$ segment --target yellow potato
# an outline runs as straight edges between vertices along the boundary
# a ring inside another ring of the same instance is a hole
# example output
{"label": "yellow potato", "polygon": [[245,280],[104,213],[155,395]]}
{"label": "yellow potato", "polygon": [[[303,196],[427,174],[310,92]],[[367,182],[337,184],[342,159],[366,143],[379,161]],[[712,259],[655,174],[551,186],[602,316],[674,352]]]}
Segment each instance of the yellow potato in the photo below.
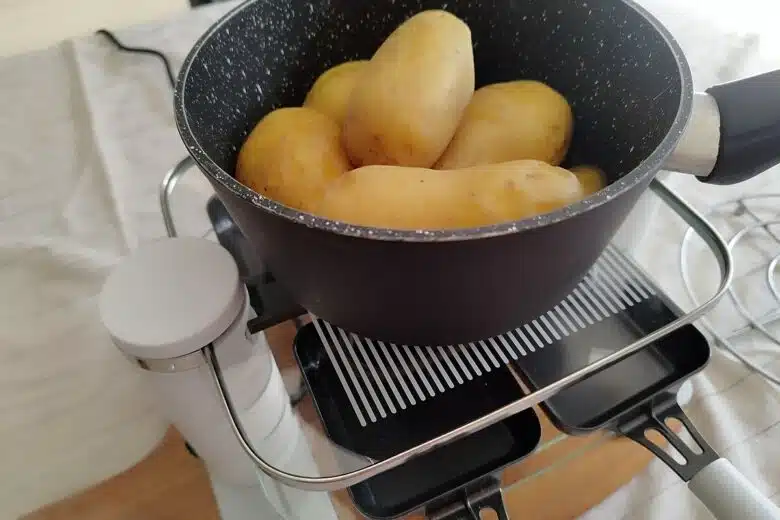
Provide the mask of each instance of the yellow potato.
{"label": "yellow potato", "polygon": [[352,168],[341,145],[339,126],[327,116],[311,108],[295,107],[277,109],[266,115],[254,128],[244,143],[239,153],[236,168],[236,178],[251,189],[278,202],[307,212],[319,202],[326,184]]}
{"label": "yellow potato", "polygon": [[422,167],[430,167],[435,163],[450,141],[474,91],[474,64],[470,29],[464,22],[446,11],[430,10],[415,15],[396,28],[375,53],[355,83],[343,127],[343,138],[347,152],[355,167],[376,164]]}
{"label": "yellow potato", "polygon": [[599,191],[607,185],[605,173],[595,166],[587,165],[580,165],[570,169],[570,171],[576,175],[582,185],[586,195],[590,195]]}
{"label": "yellow potato", "polygon": [[560,164],[568,151],[573,129],[573,113],[566,99],[556,91],[543,83],[536,81],[522,80],[488,85],[477,90],[467,108],[455,135],[444,153],[437,163],[436,169],[451,169],[523,159],[535,159],[554,165]]}
{"label": "yellow potato", "polygon": [[339,125],[343,123],[347,106],[353,87],[358,76],[363,70],[368,61],[364,60],[357,60],[343,63],[330,68],[318,77],[305,99],[303,106],[315,109],[330,117]]}
{"label": "yellow potato", "polygon": [[420,168],[379,165],[362,167],[349,172],[331,184],[314,213],[332,219],[358,225],[396,229],[446,229],[475,227],[516,220],[552,211],[581,199],[585,195],[580,182],[570,171],[538,161],[523,160],[456,170],[435,170]]}

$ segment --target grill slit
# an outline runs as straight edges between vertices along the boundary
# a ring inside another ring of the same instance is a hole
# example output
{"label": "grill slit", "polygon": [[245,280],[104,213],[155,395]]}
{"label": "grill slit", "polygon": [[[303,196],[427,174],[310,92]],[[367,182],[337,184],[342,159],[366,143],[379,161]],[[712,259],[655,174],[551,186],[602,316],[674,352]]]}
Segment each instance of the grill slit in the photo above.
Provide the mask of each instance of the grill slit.
{"label": "grill slit", "polygon": [[638,269],[629,259],[612,249],[611,253],[617,260],[632,276],[636,282],[638,284],[650,295],[655,295],[656,292],[652,283],[642,270]]}
{"label": "grill slit", "polygon": [[390,411],[393,415],[397,411],[394,404],[387,391],[382,380],[379,376],[373,363],[369,357],[367,351],[359,337],[355,334],[351,334],[351,338],[358,351],[362,357],[363,361],[368,368],[372,378]]}
{"label": "grill slit", "polygon": [[448,348],[452,356],[461,370],[462,374],[466,377],[467,380],[472,380],[473,377],[466,366],[461,357],[457,349],[453,345],[449,345]]}
{"label": "grill slit", "polygon": [[[440,357],[433,348],[429,346],[427,349],[430,357],[434,364],[438,369],[446,384],[450,388],[454,388],[454,385],[450,376],[439,358]],[[441,355],[446,359],[446,355],[440,348]]]}
{"label": "grill slit", "polygon": [[501,365],[493,354],[491,350],[483,339],[478,342],[494,366],[495,368],[499,368]]}
{"label": "grill slit", "polygon": [[416,393],[418,398],[422,401],[426,400],[425,396],[417,382],[417,380],[412,374],[406,362],[401,353],[400,349],[394,344],[390,342],[389,349],[393,351],[395,355],[402,367]]}
{"label": "grill slit", "polygon": [[619,312],[613,301],[608,298],[602,291],[601,286],[594,281],[590,276],[586,276],[586,283],[590,290],[586,294],[591,297],[594,301],[598,301],[602,303],[607,307],[604,310],[604,316],[608,317]]}
{"label": "grill slit", "polygon": [[518,356],[514,349],[509,343],[505,337],[509,333],[499,336],[499,339],[503,345],[505,350],[509,353],[510,357],[514,360],[518,360]]}
{"label": "grill slit", "polygon": [[550,317],[549,313],[540,316],[540,320],[545,327],[547,331],[551,333],[556,341],[563,339],[559,331],[551,322],[553,320],[547,319]]}
{"label": "grill slit", "polygon": [[416,400],[407,383],[406,380],[401,372],[398,368],[397,363],[388,351],[387,346],[381,341],[377,341],[377,345],[384,356],[390,364],[391,369],[395,375],[411,407],[416,404]]}
{"label": "grill slit", "polygon": [[[454,365],[450,358],[452,357],[444,351],[444,347],[439,346],[438,349],[441,358],[444,360],[458,384],[462,384],[464,382],[460,373]],[[448,379],[448,383],[450,383],[450,388],[454,387]],[[452,349],[453,347],[449,345],[449,349]],[[452,356],[454,358],[454,350]]]}
{"label": "grill slit", "polygon": [[[552,344],[553,342],[552,338],[550,337],[544,329],[539,323],[538,320],[533,320],[532,323],[541,336],[548,344]],[[542,341],[539,346],[542,348],[544,347],[544,343]]]}
{"label": "grill slit", "polygon": [[[610,315],[610,313],[593,294],[592,295],[584,280],[573,292],[588,310],[593,318],[597,321],[601,321]],[[587,313],[586,316],[590,316]]]}
{"label": "grill slit", "polygon": [[503,364],[505,365],[509,363],[509,359],[494,338],[488,338],[488,342],[499,356]]}
{"label": "grill slit", "polygon": [[435,393],[431,385],[414,356],[407,345],[402,345],[402,348],[418,375],[426,390],[427,390],[430,397],[434,397]]}
{"label": "grill slit", "polygon": [[429,346],[424,349],[420,348],[415,349],[415,351],[420,360],[432,379],[434,384],[439,391],[440,392],[444,392],[444,388],[435,370],[434,370],[429,362],[428,357],[426,353],[430,354]]}
{"label": "grill slit", "polygon": [[633,306],[634,302],[627,292],[627,287],[616,277],[614,272],[606,262],[601,262],[600,269],[602,275],[601,277],[612,290],[611,292],[613,297],[625,303],[629,307]]}
{"label": "grill slit", "polygon": [[[383,406],[378,398],[374,389],[362,365],[354,351],[352,344],[346,334],[342,329],[338,329],[340,335],[343,342],[342,346],[344,350],[346,350],[352,360],[363,383],[363,386],[367,391],[377,410],[382,418],[386,417],[386,413]],[[369,416],[373,416],[372,421],[373,422],[377,421],[375,415],[372,410]],[[363,394],[362,388],[360,393]]]}
{"label": "grill slit", "polygon": [[535,344],[535,346],[529,342],[530,351],[535,353],[536,348],[540,349],[543,348],[543,343],[527,323],[523,327],[528,334],[533,340]]}
{"label": "grill slit", "polygon": [[328,323],[324,321],[326,330],[331,340],[331,346],[334,349],[346,371],[352,386],[355,390],[361,403],[368,417],[371,422],[376,422],[376,417],[361,387],[358,383],[351,365],[347,360],[346,356],[342,350],[340,342],[333,331],[332,326]]}
{"label": "grill slit", "polygon": [[563,305],[565,301],[564,299],[559,305],[554,308],[554,311],[560,319],[559,324],[564,323],[566,328],[564,330],[564,325],[560,325],[567,335],[576,333],[578,329],[577,325],[573,323],[566,312],[564,312]]}
{"label": "grill slit", "polygon": [[480,362],[484,371],[489,373],[492,370],[474,343],[471,342],[467,344],[471,349],[472,353],[476,355],[475,356]]}
{"label": "grill slit", "polygon": [[609,263],[612,268],[621,278],[623,285],[630,294],[637,304],[638,303],[646,299],[650,296],[638,285],[637,285],[632,274],[625,271],[625,269],[615,257],[613,251],[607,251],[607,253],[604,257],[606,262]]}
{"label": "grill slit", "polygon": [[527,355],[526,351],[515,336],[516,331],[511,331],[507,333],[508,338],[509,337],[513,344],[519,352],[521,356],[525,356]]}
{"label": "grill slit", "polygon": [[[386,364],[382,359],[378,349],[370,338],[365,338],[366,343],[378,365],[399,406],[403,409],[406,409],[406,404],[397,387],[394,378],[389,375]],[[401,380],[401,376],[392,360],[390,363],[396,379]]]}
{"label": "grill slit", "polygon": [[330,361],[333,366],[356,416],[361,426],[366,426],[367,423],[347,382],[339,363],[336,359],[331,349],[330,344],[331,342],[327,340],[319,324],[319,320],[314,320],[315,329],[325,349]]}
{"label": "grill slit", "polygon": [[[598,322],[599,317],[593,317],[580,303],[578,299],[582,300],[584,306],[588,304],[579,293],[579,288],[574,288],[572,295],[567,296],[567,300],[571,303],[571,307],[564,300],[564,305],[570,312],[575,319],[577,319],[584,329],[586,326],[583,320],[589,325],[594,324],[594,319]],[[593,315],[597,316],[597,313]]]}
{"label": "grill slit", "polygon": [[467,360],[477,376],[481,376],[482,372],[477,364],[472,357],[470,352],[468,350],[463,344],[458,344],[459,348],[461,352]]}

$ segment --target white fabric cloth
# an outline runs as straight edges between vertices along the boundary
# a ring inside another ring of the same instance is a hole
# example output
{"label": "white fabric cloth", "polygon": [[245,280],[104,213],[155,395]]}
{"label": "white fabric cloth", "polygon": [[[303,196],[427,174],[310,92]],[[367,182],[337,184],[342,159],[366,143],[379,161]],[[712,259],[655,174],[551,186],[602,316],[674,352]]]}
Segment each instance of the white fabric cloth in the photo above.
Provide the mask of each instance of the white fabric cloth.
{"label": "white fabric cloth", "polygon": [[116,207],[122,202],[106,173],[106,156],[96,141],[72,45],[63,45],[47,51],[0,61],[0,267],[0,477],[0,518],[9,519],[95,483],[129,467],[154,447],[164,433],[165,423],[155,413],[138,375],[113,347],[97,318],[95,298],[109,269],[128,251],[128,241]]}
{"label": "white fabric cloth", "polygon": [[68,38],[84,35],[102,27],[114,28],[147,22],[187,10],[191,4],[186,0],[114,0],[107,2],[100,0],[71,0],[64,2],[57,0],[1,0],[0,5],[0,57],[44,48]]}
{"label": "white fabric cloth", "polygon": [[[121,53],[99,36],[62,44],[49,50],[0,62],[0,172],[0,287],[4,288],[0,306],[0,406],[3,418],[0,424],[0,518],[11,518],[89,485],[131,465],[155,445],[165,426],[129,365],[118,355],[100,325],[93,300],[108,270],[141,241],[165,235],[156,192],[165,171],[186,154],[173,124],[171,93],[161,64],[155,58]],[[769,495],[780,492],[780,428],[780,402],[774,389],[729,357],[717,352],[710,367],[696,379],[692,416],[707,437]],[[707,22],[671,0],[648,0],[641,2],[658,15],[679,38],[690,59],[699,88],[769,66],[776,55],[760,47],[761,40]],[[588,518],[654,518],[667,520],[698,518],[700,506],[668,469],[655,461],[648,471],[584,516]],[[197,10],[167,22],[117,32],[126,43],[162,49],[177,69],[194,40],[233,2]],[[673,294],[684,302],[673,253],[683,229],[662,211],[653,224],[660,238],[647,241],[638,256],[652,259],[653,272]],[[202,205],[212,190],[199,174],[186,176],[173,201],[181,234],[202,235],[210,228]],[[780,189],[767,175],[736,188],[709,188],[681,175],[669,181],[701,208],[741,190]],[[776,371],[780,373],[778,351],[756,346]]]}
{"label": "white fabric cloth", "polygon": [[[119,54],[100,36],[81,43],[66,42],[41,52],[0,59],[0,289],[0,519],[11,519],[97,483],[132,466],[156,446],[167,428],[138,372],[116,351],[98,318],[96,300],[106,275],[139,240],[164,234],[155,188],[167,168],[184,155],[171,116],[171,97],[161,65],[151,58]],[[210,21],[207,10],[177,26],[176,35],[165,45],[166,31],[153,30],[156,44],[163,46],[177,64]],[[132,32],[144,42],[144,28]],[[187,183],[180,192],[186,198]]]}

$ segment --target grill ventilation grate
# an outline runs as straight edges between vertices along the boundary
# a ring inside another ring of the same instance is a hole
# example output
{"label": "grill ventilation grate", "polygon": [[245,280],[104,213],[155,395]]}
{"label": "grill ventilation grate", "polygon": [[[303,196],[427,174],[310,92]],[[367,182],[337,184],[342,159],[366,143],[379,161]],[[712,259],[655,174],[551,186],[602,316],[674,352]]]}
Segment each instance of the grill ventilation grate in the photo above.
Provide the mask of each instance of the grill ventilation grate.
{"label": "grill ventilation grate", "polygon": [[357,336],[320,319],[312,321],[360,425],[375,423],[393,414],[439,395],[456,386],[472,380],[563,339],[571,337],[600,321],[619,314],[655,295],[655,290],[644,274],[611,245],[587,275],[569,295],[551,310],[528,323],[496,337],[466,344],[420,347],[394,344]]}

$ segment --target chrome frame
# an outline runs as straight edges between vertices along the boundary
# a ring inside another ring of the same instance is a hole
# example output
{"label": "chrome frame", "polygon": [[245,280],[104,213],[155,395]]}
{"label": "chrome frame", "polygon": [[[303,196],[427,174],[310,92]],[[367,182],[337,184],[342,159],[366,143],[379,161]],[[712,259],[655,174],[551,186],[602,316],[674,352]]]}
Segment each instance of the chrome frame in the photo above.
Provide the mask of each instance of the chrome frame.
{"label": "chrome frame", "polygon": [[199,368],[205,364],[202,354],[202,349],[182,356],[173,358],[155,359],[137,357],[128,354],[124,354],[126,358],[143,370],[158,373],[177,373],[192,370]]}
{"label": "chrome frame", "polygon": [[[226,386],[221,368],[212,345],[208,345],[200,351],[213,379],[229,423],[241,446],[258,468],[270,477],[292,487],[313,491],[332,491],[349,487],[403,464],[411,459],[483,429],[551,398],[561,391],[613,365],[680,328],[699,319],[725,295],[734,276],[732,256],[728,245],[713,227],[694,209],[657,180],[653,180],[649,188],[684,220],[706,242],[718,261],[721,274],[721,281],[717,291],[711,298],[690,312],[639,340],[561,379],[470,422],[384,460],[375,462],[368,466],[339,475],[316,477],[296,475],[269,465],[254,450],[242,425]],[[169,236],[176,236],[176,231],[169,203],[170,196],[181,176],[196,163],[188,156],[167,173],[161,185],[160,196],[163,217]]]}
{"label": "chrome frame", "polygon": [[162,215],[168,237],[177,237],[178,235],[172,213],[170,202],[171,195],[175,189],[178,182],[182,176],[195,166],[195,162],[193,158],[188,155],[167,172],[161,183],[159,191],[159,198]]}
{"label": "chrome frame", "polygon": [[[780,387],[780,376],[753,361],[752,357],[742,352],[734,342],[737,338],[750,334],[758,334],[780,346],[780,336],[769,329],[770,325],[780,322],[780,307],[761,316],[756,316],[746,308],[731,286],[727,292],[734,309],[745,318],[748,324],[735,330],[729,331],[720,330],[706,317],[699,320],[699,326],[713,338],[715,346],[722,348],[752,371],[757,373],[768,381]],[[729,250],[733,252],[737,244],[747,235],[763,229],[780,247],[780,234],[772,231],[772,227],[780,228],[780,219],[772,217],[764,218],[755,213],[748,203],[780,199],[780,193],[761,193],[752,195],[745,195],[719,202],[710,208],[704,215],[705,219],[719,214],[723,218],[722,212],[728,208],[733,207],[734,215],[748,215],[754,223],[742,225],[741,229],[728,241]],[[689,299],[696,306],[699,302],[690,277],[688,256],[689,246],[694,231],[690,227],[684,235],[680,245],[678,260],[681,277]],[[777,255],[766,264],[765,270],[768,289],[780,306],[780,292],[775,281],[774,273],[780,262],[780,255]],[[739,276],[735,276],[734,283],[740,278],[751,275],[754,270],[743,270]],[[735,264],[739,263],[739,255],[733,255]]]}

